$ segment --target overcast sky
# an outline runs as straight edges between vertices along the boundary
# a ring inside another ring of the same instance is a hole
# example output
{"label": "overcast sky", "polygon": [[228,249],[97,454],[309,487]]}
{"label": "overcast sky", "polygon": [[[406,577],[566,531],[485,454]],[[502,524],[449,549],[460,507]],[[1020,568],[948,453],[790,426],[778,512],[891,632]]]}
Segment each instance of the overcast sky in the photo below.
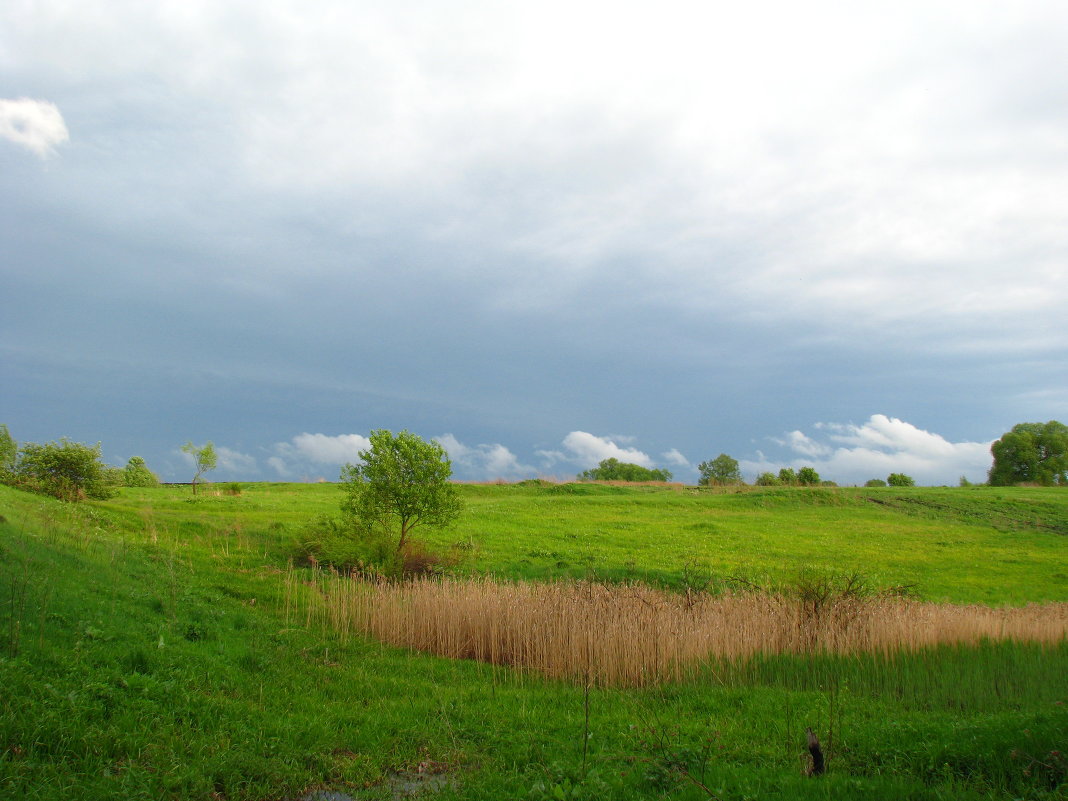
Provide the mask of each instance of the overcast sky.
{"label": "overcast sky", "polygon": [[139,454],[166,479],[189,480],[180,444],[213,440],[222,456],[215,480],[334,479],[375,428],[408,429],[446,445],[461,479],[569,476],[612,455],[696,480],[696,464],[727,451],[746,473],[811,464],[826,478],[847,484],[904,470],[923,484],[985,479],[991,442],[1018,421],[1068,420],[1068,4],[1061,2],[659,2],[391,2],[7,1],[0,8],[0,418],[19,441],[100,440],[111,464]]}

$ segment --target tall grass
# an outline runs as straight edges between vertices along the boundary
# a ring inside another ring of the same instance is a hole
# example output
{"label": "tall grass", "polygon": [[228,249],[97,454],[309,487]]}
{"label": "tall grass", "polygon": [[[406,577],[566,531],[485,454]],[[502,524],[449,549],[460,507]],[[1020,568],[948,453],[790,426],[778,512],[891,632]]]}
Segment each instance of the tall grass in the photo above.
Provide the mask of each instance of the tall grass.
{"label": "tall grass", "polygon": [[290,573],[287,590],[288,615],[347,634],[366,634],[393,645],[443,656],[534,669],[550,677],[591,681],[604,686],[641,686],[682,678],[706,663],[738,661],[760,654],[825,654],[890,653],[948,644],[976,644],[990,639],[1058,643],[1068,637],[1068,603],[1055,603],[1013,608],[932,604],[895,597],[840,597],[817,603],[803,597],[767,593],[675,594],[639,585],[608,585],[590,582],[502,583],[487,579],[422,579],[402,583],[366,582],[331,573]]}

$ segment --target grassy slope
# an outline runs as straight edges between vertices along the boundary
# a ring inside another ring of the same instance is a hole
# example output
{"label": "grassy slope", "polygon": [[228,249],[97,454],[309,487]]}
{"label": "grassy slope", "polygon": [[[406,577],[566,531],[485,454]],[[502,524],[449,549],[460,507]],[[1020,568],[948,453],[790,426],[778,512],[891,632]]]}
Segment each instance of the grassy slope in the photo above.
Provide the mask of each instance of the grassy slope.
{"label": "grassy slope", "polygon": [[[104,505],[67,506],[0,488],[0,798],[295,798],[311,787],[357,788],[370,783],[367,797],[388,797],[390,772],[430,761],[449,766],[457,784],[440,797],[705,798],[672,770],[683,764],[722,798],[1054,798],[1064,768],[1046,755],[1065,746],[1068,646],[1046,651],[1014,645],[914,655],[890,665],[880,660],[771,659],[733,673],[654,691],[591,691],[588,771],[582,772],[583,689],[479,665],[429,658],[305,629],[286,619],[280,574],[288,534],[309,516],[336,508],[336,486],[262,485],[237,498],[213,497],[193,504],[178,490],[131,491]],[[1065,494],[1022,490],[802,493],[787,491],[734,496],[682,491],[468,487],[469,515],[439,542],[475,541],[474,569],[533,576],[590,571],[676,580],[684,560],[697,558],[718,569],[781,572],[780,558],[834,568],[857,566],[889,583],[918,582],[926,596],[1004,602],[1064,598]],[[799,776],[804,726],[826,733],[835,727],[831,773],[819,782]]]}

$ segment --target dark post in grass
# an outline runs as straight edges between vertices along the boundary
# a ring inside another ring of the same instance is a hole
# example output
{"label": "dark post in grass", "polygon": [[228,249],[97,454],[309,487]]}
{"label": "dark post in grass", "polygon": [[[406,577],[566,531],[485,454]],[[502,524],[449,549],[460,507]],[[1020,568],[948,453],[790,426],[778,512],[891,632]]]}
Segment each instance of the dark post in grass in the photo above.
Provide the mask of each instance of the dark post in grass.
{"label": "dark post in grass", "polygon": [[818,739],[810,726],[806,731],[808,749],[811,755],[812,763],[808,772],[808,776],[816,776],[825,773],[825,765],[824,756]]}

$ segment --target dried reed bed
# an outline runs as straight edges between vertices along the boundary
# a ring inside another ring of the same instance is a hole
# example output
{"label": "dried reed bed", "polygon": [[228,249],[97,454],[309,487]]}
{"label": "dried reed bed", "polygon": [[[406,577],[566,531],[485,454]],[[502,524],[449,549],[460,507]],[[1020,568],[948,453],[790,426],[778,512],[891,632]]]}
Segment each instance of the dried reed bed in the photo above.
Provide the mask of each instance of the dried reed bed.
{"label": "dried reed bed", "polygon": [[679,679],[708,661],[736,661],[761,653],[825,653],[892,652],[952,643],[967,644],[1003,639],[1052,643],[1068,638],[1068,603],[997,609],[976,605],[960,606],[924,603],[894,597],[841,598],[816,603],[786,596],[758,593],[718,595],[669,593],[640,585],[608,585],[586,582],[502,583],[487,579],[423,579],[399,583],[362,581],[322,572],[301,592],[296,574],[291,574],[287,593],[289,613],[347,634],[367,634],[389,644],[443,656],[533,669],[551,677],[586,680],[602,685],[638,686]]}

